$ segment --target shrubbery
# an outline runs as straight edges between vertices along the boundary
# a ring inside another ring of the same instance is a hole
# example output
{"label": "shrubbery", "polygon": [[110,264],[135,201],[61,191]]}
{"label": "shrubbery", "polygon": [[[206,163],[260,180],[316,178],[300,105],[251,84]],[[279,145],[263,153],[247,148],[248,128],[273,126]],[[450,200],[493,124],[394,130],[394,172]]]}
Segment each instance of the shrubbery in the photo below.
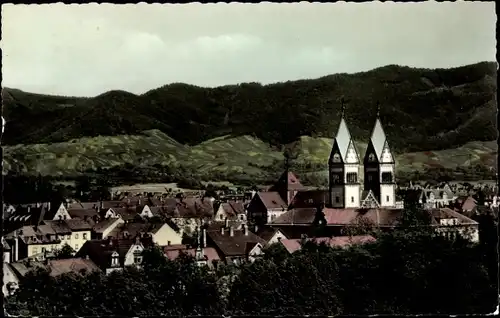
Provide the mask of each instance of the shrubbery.
{"label": "shrubbery", "polygon": [[214,272],[196,266],[192,259],[184,256],[176,261],[167,261],[157,248],[144,251],[144,269],[129,268],[107,276],[95,273],[81,277],[71,273],[53,279],[45,272],[27,276],[17,293],[6,300],[6,309],[10,314],[91,316],[108,315],[142,316],[149,315],[293,315],[315,314],[319,315],[356,314],[407,314],[424,313],[441,314],[492,313],[498,298],[496,279],[488,275],[483,247],[460,238],[451,240],[425,232],[398,231],[379,235],[377,242],[345,249],[336,249],[307,242],[300,251],[290,255],[279,244],[267,248],[265,256],[254,263],[235,268],[225,266]]}

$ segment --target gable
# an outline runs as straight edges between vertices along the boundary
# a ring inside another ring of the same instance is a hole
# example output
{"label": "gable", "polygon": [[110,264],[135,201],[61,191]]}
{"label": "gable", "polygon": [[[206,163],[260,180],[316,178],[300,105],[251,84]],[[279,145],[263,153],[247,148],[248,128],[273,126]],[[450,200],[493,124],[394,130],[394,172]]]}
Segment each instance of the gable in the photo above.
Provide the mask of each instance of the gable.
{"label": "gable", "polygon": [[378,164],[379,162],[378,157],[376,153],[373,145],[371,141],[370,141],[366,150],[365,156],[364,159],[364,164]]}
{"label": "gable", "polygon": [[71,217],[64,205],[62,202],[55,214],[53,220],[66,219],[71,219]]}
{"label": "gable", "polygon": [[249,252],[248,254],[249,256],[254,255],[258,255],[262,254],[262,245],[259,243],[257,243]]}
{"label": "gable", "polygon": [[394,163],[394,161],[392,153],[388,145],[388,142],[386,141],[383,148],[381,155],[380,162],[383,163]]}
{"label": "gable", "polygon": [[344,158],[340,151],[339,146],[336,141],[335,139],[333,144],[332,149],[329,160],[330,165],[331,164],[343,164],[344,162],[343,158]]}
{"label": "gable", "polygon": [[351,140],[347,149],[346,158],[346,163],[350,163],[354,164],[359,163],[359,156],[355,146],[354,142]]}

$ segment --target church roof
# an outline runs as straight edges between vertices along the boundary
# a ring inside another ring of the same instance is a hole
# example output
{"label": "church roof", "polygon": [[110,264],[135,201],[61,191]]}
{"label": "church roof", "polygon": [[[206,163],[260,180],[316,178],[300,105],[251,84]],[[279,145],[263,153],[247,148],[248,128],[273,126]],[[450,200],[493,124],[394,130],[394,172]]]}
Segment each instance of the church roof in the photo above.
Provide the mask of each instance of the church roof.
{"label": "church roof", "polygon": [[381,160],[382,151],[383,151],[385,143],[386,143],[386,136],[379,118],[377,118],[371,137],[371,142],[372,144],[378,160]]}
{"label": "church roof", "polygon": [[351,135],[348,129],[345,121],[342,117],[336,136],[334,140],[334,143],[336,143],[338,147],[343,160],[345,161],[346,160],[347,152],[351,139]]}

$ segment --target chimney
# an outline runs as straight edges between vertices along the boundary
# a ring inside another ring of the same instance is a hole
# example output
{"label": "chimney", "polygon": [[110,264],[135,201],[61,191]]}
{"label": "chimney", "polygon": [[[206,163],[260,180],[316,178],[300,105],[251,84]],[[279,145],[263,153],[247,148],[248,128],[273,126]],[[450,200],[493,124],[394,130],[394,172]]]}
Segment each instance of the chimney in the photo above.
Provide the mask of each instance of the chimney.
{"label": "chimney", "polygon": [[206,229],[204,229],[206,228],[202,229],[202,247],[206,247]]}
{"label": "chimney", "polygon": [[48,208],[49,212],[51,209],[51,202],[48,202],[48,206],[47,204]]}
{"label": "chimney", "polygon": [[87,255],[89,254],[85,255],[85,259],[89,260],[89,255]]}
{"label": "chimney", "polygon": [[225,221],[225,227],[228,228],[229,226],[229,220],[226,216]]}
{"label": "chimney", "polygon": [[248,236],[248,231],[249,233],[248,229],[248,225],[246,224],[245,223],[243,227],[244,235],[247,236]]}
{"label": "chimney", "polygon": [[221,235],[224,235],[225,231],[225,228],[223,227],[221,227]]}
{"label": "chimney", "polygon": [[100,201],[100,209],[104,209],[104,206],[103,201]]}
{"label": "chimney", "polygon": [[259,229],[258,225],[255,225],[254,228],[254,232],[257,233]]}
{"label": "chimney", "polygon": [[[14,249],[13,262],[17,262],[19,258],[18,255],[19,248],[19,244],[18,239],[19,241],[18,232],[19,231],[15,231],[14,234]],[[23,232],[21,231],[20,231],[21,233]]]}
{"label": "chimney", "polygon": [[203,249],[199,246],[196,250],[195,256],[196,260],[202,260],[203,258]]}
{"label": "chimney", "polygon": [[229,227],[229,234],[232,238],[234,235],[234,229],[231,225],[231,227]]}
{"label": "chimney", "polygon": [[30,212],[30,206],[28,204],[27,211],[29,214]]}

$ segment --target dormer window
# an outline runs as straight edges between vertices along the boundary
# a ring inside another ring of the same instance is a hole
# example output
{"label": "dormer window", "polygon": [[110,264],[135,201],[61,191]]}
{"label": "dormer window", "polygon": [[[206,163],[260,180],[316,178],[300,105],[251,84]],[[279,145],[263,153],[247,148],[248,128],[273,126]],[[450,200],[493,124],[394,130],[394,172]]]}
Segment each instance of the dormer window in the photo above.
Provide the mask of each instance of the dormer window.
{"label": "dormer window", "polygon": [[119,255],[115,250],[112,255],[112,259],[111,266],[119,266]]}
{"label": "dormer window", "polygon": [[134,264],[138,265],[142,263],[142,251],[138,250],[139,251],[134,251]]}

